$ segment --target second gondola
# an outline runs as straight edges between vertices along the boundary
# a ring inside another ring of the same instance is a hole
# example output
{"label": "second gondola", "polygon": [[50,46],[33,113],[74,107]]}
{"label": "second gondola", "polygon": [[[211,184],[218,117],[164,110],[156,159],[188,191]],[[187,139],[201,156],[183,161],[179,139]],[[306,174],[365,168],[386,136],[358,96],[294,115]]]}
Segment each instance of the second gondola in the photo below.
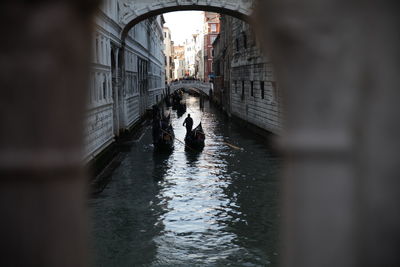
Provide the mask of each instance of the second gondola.
{"label": "second gondola", "polygon": [[173,150],[174,146],[174,141],[175,137],[174,133],[169,114],[169,116],[164,117],[160,120],[161,119],[154,119],[153,122],[153,143],[155,151],[169,151]]}
{"label": "second gondola", "polygon": [[185,138],[185,142],[186,146],[190,149],[200,150],[204,148],[205,144],[205,134],[202,127],[201,123],[189,133],[187,134]]}

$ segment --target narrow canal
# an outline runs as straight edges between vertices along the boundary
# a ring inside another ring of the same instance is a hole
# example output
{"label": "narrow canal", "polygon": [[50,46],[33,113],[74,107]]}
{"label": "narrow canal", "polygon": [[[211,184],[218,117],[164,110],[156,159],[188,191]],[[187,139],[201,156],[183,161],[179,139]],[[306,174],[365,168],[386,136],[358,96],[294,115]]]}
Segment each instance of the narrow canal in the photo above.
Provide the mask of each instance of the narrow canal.
{"label": "narrow canal", "polygon": [[[187,112],[191,113],[196,127],[201,118],[203,128],[207,135],[206,144],[203,152],[185,151],[184,145],[176,139],[173,153],[162,155],[153,153],[151,129],[147,129],[142,137],[132,145],[131,151],[127,152],[121,165],[114,171],[111,181],[103,192],[89,200],[92,219],[92,243],[94,252],[95,266],[267,266],[277,266],[279,212],[278,207],[278,174],[280,170],[280,159],[272,153],[267,144],[259,137],[230,122],[206,102],[204,111],[200,111],[198,98],[187,96]],[[171,112],[176,137],[183,141],[186,131],[182,124],[186,114],[178,118],[175,111]],[[226,142],[242,148],[238,150],[226,144]]]}

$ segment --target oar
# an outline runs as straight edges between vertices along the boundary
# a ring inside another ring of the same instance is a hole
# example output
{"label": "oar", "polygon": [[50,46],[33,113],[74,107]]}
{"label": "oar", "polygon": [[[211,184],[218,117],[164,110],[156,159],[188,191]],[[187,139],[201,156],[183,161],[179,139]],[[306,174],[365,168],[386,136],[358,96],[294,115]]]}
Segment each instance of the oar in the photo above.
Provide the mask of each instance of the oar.
{"label": "oar", "polygon": [[[223,143],[234,149],[239,150],[244,150],[244,149],[237,146],[231,144],[225,141],[223,141]],[[214,138],[208,135],[203,132],[199,132],[210,138]]]}
{"label": "oar", "polygon": [[234,149],[239,150],[244,150],[244,149],[233,145],[229,143],[224,141],[223,143]]}

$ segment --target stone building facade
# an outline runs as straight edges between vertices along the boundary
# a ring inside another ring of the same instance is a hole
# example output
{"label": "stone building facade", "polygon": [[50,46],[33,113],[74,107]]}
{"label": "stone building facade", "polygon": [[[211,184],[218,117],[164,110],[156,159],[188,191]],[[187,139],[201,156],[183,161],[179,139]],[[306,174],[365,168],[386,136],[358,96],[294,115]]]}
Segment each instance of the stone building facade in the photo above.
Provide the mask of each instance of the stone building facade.
{"label": "stone building facade", "polygon": [[185,44],[184,42],[185,52],[186,76],[191,77],[200,78],[198,77],[202,77],[205,75],[199,75],[201,68],[201,62],[200,57],[202,56],[203,42],[203,33],[199,31],[197,31],[191,35],[190,38],[186,39]]}
{"label": "stone building facade", "polygon": [[186,74],[186,69],[185,50],[185,46],[174,46],[174,67],[175,65],[174,74],[174,80],[184,78]]}
{"label": "stone building facade", "polygon": [[164,34],[164,44],[165,64],[165,80],[168,84],[169,83],[173,80],[174,74],[174,61],[173,57],[174,53],[174,43],[171,38],[171,32],[169,28],[164,26],[163,30]]}
{"label": "stone building facade", "polygon": [[260,50],[255,37],[249,25],[244,21],[225,15],[221,15],[221,32],[214,44],[214,68],[216,77],[214,83],[214,100],[229,114],[239,118],[269,132],[276,134],[280,134],[282,127],[282,113],[280,96],[272,63]]}
{"label": "stone building facade", "polygon": [[164,20],[162,16],[151,18],[140,23],[131,29],[125,41],[124,53],[122,53],[122,42],[119,36],[124,25],[120,22],[122,18],[123,2],[116,0],[106,0],[98,11],[95,22],[95,29],[93,39],[93,49],[91,75],[89,85],[89,90],[85,137],[86,143],[86,160],[90,161],[116,140],[120,133],[128,130],[134,126],[151,106],[161,101],[165,87],[165,65],[163,28]]}
{"label": "stone building facade", "polygon": [[207,83],[214,78],[213,65],[213,43],[217,38],[220,31],[220,14],[211,12],[204,12],[204,54],[203,52],[204,60],[204,79]]}

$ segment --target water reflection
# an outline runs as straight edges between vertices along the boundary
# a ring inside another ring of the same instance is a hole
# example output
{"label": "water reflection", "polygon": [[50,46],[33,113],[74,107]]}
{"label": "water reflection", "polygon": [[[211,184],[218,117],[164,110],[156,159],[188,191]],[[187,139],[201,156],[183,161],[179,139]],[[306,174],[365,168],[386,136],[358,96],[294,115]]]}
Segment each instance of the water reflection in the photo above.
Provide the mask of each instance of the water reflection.
{"label": "water reflection", "polygon": [[[150,131],[138,142],[134,145],[119,168],[113,173],[113,180],[102,194],[90,201],[94,224],[93,232],[96,257],[96,266],[211,266],[229,265],[234,266],[255,266],[276,265],[279,214],[277,209],[278,205],[277,176],[280,160],[274,156],[266,145],[251,134],[225,120],[205,102],[204,112],[199,111],[198,98],[188,97],[187,105],[196,125],[201,120],[207,136],[205,148],[201,153],[186,149],[182,143],[176,140],[174,152],[167,154],[157,154],[152,151]],[[176,138],[183,141],[186,130],[182,125],[185,115],[179,119],[174,111],[172,117]],[[246,150],[236,150],[226,144],[227,141]]]}
{"label": "water reflection", "polygon": [[156,182],[160,181],[164,179],[166,172],[170,167],[170,164],[169,159],[172,154],[172,151],[157,151],[159,152],[154,151],[153,154],[153,177]]}

